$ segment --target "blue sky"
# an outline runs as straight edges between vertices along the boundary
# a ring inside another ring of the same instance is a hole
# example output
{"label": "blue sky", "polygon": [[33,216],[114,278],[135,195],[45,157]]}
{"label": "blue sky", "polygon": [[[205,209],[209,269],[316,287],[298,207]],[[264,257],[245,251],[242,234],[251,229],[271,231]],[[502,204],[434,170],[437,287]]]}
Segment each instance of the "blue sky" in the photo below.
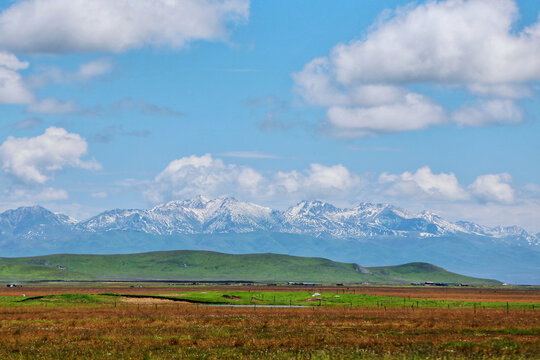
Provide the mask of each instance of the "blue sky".
{"label": "blue sky", "polygon": [[486,225],[517,224],[531,231],[540,231],[539,103],[540,57],[540,4],[536,1],[488,0],[406,1],[191,1],[30,0],[3,2],[0,8],[0,185],[0,209],[36,204],[83,219],[108,208],[146,208],[167,200],[189,198],[196,195],[229,196],[283,209],[302,199],[320,199],[350,207],[362,201],[387,202],[415,211],[432,210],[451,219],[469,219]]}

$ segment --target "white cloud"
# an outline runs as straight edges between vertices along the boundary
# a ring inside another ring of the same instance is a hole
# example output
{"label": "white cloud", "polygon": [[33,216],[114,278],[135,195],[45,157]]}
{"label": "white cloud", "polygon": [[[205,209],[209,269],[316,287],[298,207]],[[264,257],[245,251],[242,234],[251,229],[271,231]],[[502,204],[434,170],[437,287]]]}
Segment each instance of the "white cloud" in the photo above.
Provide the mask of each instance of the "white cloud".
{"label": "white cloud", "polygon": [[389,186],[385,193],[395,196],[406,196],[413,197],[418,195],[428,199],[457,201],[458,200],[465,200],[469,197],[467,193],[461,186],[454,173],[446,173],[434,174],[429,167],[425,166],[413,173],[409,172],[405,172],[399,175],[383,173],[378,177],[381,184],[388,184]]}
{"label": "white cloud", "polygon": [[523,120],[523,111],[511,100],[492,100],[488,101],[483,101],[471,106],[464,106],[455,111],[452,115],[453,121],[460,125],[477,126],[482,126],[490,124],[512,124],[521,123]]}
{"label": "white cloud", "polygon": [[4,67],[8,69],[18,71],[18,70],[22,70],[28,68],[29,64],[28,62],[23,62],[18,59],[15,55],[8,53],[4,52],[0,52],[0,66]]}
{"label": "white cloud", "polygon": [[353,137],[386,132],[398,132],[412,130],[424,129],[431,125],[444,123],[445,119],[443,108],[433,103],[427,98],[419,94],[412,93],[408,93],[401,101],[386,105],[367,107],[333,107],[329,108],[327,114],[328,122],[340,130],[341,136],[348,137]]}
{"label": "white cloud", "polygon": [[17,57],[12,54],[0,52],[0,104],[9,104],[26,105],[26,112],[44,114],[51,114],[55,115],[72,113],[77,110],[77,105],[73,100],[63,101],[54,97],[50,97],[39,99],[33,92],[33,88],[44,86],[52,82],[86,82],[97,76],[100,76],[108,72],[112,69],[112,65],[108,61],[101,59],[82,64],[77,72],[65,72],[58,68],[48,68],[43,74],[30,76],[25,78],[18,71],[29,68],[29,63],[20,61]]}
{"label": "white cloud", "polygon": [[338,195],[349,195],[354,186],[359,185],[359,180],[357,176],[353,174],[343,165],[327,166],[319,164],[311,164],[309,169],[302,171],[278,172],[273,176],[269,190],[269,194],[297,198],[326,197]]}
{"label": "white cloud", "polygon": [[484,97],[488,97],[492,96],[500,98],[514,99],[518,99],[528,97],[533,97],[533,92],[529,87],[525,85],[506,84],[500,85],[490,85],[476,84],[472,84],[467,86],[471,93]]}
{"label": "white cloud", "polygon": [[17,138],[10,136],[0,146],[0,160],[2,164],[2,170],[6,173],[27,183],[38,183],[42,184],[50,179],[50,174],[67,166],[76,167],[91,170],[100,169],[101,165],[94,160],[86,161],[80,160],[88,151],[87,141],[78,134],[68,133],[64,128],[49,127],[44,134],[30,138]]}
{"label": "white cloud", "polygon": [[519,14],[514,0],[448,0],[446,1],[431,1],[413,8],[402,8],[397,10],[394,17],[374,28],[365,39],[339,45],[334,48],[331,55],[338,81],[345,84],[361,82],[391,82],[408,83],[429,82],[455,84],[509,84],[540,80],[540,37],[538,33],[527,30],[515,34],[512,27]]}
{"label": "white cloud", "polygon": [[[512,28],[519,12],[513,0],[447,0],[443,1],[429,1],[425,4],[400,8],[371,28],[365,37],[346,44],[338,44],[330,52],[329,56],[313,59],[299,72],[293,75],[296,90],[307,103],[327,109],[327,121],[338,135],[346,134],[353,137],[382,133],[423,129],[429,126],[454,121],[461,125],[483,126],[493,124],[515,124],[522,121],[522,112],[513,100],[534,95],[531,83],[540,81],[540,22],[519,32]],[[485,99],[474,106],[464,106],[449,117],[442,107],[423,95],[413,92],[408,88],[418,84],[457,87],[472,96],[480,96]]]}
{"label": "white cloud", "polygon": [[108,73],[112,70],[112,65],[110,61],[104,59],[100,59],[85,63],[81,65],[78,71],[75,75],[75,79],[82,81],[87,81],[95,77],[98,77]]}
{"label": "white cloud", "polygon": [[490,174],[479,176],[469,187],[473,194],[481,200],[489,202],[496,202],[505,204],[509,204],[515,202],[515,192],[511,184],[512,178],[510,174],[506,173],[499,174]]}
{"label": "white cloud", "polygon": [[153,202],[159,202],[167,198],[181,198],[188,197],[199,194],[203,194],[213,196],[219,196],[225,194],[256,194],[259,183],[263,179],[261,174],[251,168],[243,167],[232,164],[226,164],[219,159],[214,159],[209,153],[199,157],[195,155],[178,159],[173,161],[154,179],[154,183],[151,187],[145,194],[148,199]]}
{"label": "white cloud", "polygon": [[233,196],[246,197],[261,200],[268,200],[275,197],[301,199],[313,197],[325,197],[338,195],[349,194],[352,188],[359,183],[357,175],[352,174],[344,165],[327,166],[319,164],[313,164],[307,169],[303,171],[278,172],[264,175],[252,168],[233,164],[226,164],[222,160],[213,158],[209,153],[201,157],[195,156],[186,157],[172,161],[161,173],[157,175],[149,189],[145,194],[148,200],[155,202],[160,202],[167,199],[183,198],[201,194],[212,196]]}
{"label": "white cloud", "polygon": [[9,104],[26,104],[33,101],[34,97],[32,92],[28,88],[25,83],[23,78],[18,71],[25,69],[30,65],[26,62],[22,62],[15,56],[11,54],[3,52],[0,52],[0,103]]}
{"label": "white cloud", "polygon": [[17,52],[52,53],[109,51],[118,52],[147,45],[181,47],[190,41],[222,39],[227,35],[227,24],[247,19],[249,12],[249,0],[101,0],[27,0],[16,2],[0,14],[0,47]]}

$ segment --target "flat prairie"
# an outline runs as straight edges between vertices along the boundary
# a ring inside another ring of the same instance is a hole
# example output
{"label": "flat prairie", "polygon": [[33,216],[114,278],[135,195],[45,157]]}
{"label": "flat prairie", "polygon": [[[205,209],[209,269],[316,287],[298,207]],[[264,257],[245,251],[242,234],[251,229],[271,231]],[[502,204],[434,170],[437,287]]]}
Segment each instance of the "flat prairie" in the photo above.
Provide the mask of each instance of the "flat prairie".
{"label": "flat prairie", "polygon": [[[387,306],[308,306],[291,308],[214,306],[148,298],[144,295],[167,294],[183,296],[191,293],[228,292],[237,294],[241,292],[275,294],[281,290],[292,293],[291,287],[200,286],[186,287],[159,285],[139,288],[116,284],[112,286],[34,286],[0,290],[0,359],[220,359],[236,358],[247,359],[457,359],[538,359],[540,352],[540,307],[512,308],[466,308]],[[427,297],[431,299],[504,302],[511,298],[520,303],[536,304],[540,297],[537,289],[416,288],[372,287],[317,287],[308,291],[321,291],[327,297],[349,291],[361,297],[394,296],[402,299]],[[115,293],[143,297],[139,298],[96,294]],[[307,292],[305,286],[296,291]]]}
{"label": "flat prairie", "polygon": [[168,285],[150,283],[134,286],[129,283],[85,283],[65,284],[61,283],[48,285],[41,284],[27,285],[23,288],[14,288],[0,287],[0,296],[19,296],[23,293],[27,296],[53,295],[74,293],[91,294],[105,293],[134,294],[146,295],[151,294],[169,294],[206,291],[236,291],[259,292],[310,292],[346,294],[361,294],[377,296],[385,296],[403,298],[413,298],[439,300],[448,300],[478,302],[503,302],[540,303],[540,287],[500,287],[496,288],[484,287],[473,287],[397,286],[266,286],[262,285],[248,286],[224,285],[201,285],[193,286],[172,284]]}

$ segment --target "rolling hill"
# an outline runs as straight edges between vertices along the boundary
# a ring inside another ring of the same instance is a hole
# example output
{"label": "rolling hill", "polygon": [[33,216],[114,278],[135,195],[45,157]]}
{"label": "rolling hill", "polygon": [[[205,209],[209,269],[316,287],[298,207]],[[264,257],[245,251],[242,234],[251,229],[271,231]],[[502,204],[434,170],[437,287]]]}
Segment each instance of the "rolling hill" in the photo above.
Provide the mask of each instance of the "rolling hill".
{"label": "rolling hill", "polygon": [[335,262],[324,258],[313,258],[271,254],[258,254],[236,255],[205,251],[165,251],[120,255],[79,255],[65,254],[18,258],[0,258],[0,280],[9,281],[54,280],[148,280],[231,281],[288,281],[358,283],[364,282],[387,283],[420,282],[427,281],[484,285],[499,285],[498,281],[474,278],[452,273],[428,263],[411,263],[403,265],[366,268],[354,263]]}

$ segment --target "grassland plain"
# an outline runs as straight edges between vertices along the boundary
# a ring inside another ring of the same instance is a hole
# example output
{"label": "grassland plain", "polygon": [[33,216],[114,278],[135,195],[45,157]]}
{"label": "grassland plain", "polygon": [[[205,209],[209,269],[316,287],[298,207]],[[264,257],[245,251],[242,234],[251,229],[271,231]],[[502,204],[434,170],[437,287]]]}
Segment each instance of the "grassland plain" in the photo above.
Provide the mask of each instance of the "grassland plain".
{"label": "grassland plain", "polygon": [[485,285],[500,285],[499,281],[474,278],[452,273],[433,265],[425,263],[414,263],[392,266],[364,268],[356,264],[336,262],[322,258],[311,258],[272,254],[259,254],[235,255],[204,251],[165,251],[148,253],[117,255],[77,255],[65,254],[19,258],[0,258],[0,279],[8,281],[51,280],[201,280],[287,281],[357,283],[367,282],[380,283],[391,283],[425,281],[478,284]]}

